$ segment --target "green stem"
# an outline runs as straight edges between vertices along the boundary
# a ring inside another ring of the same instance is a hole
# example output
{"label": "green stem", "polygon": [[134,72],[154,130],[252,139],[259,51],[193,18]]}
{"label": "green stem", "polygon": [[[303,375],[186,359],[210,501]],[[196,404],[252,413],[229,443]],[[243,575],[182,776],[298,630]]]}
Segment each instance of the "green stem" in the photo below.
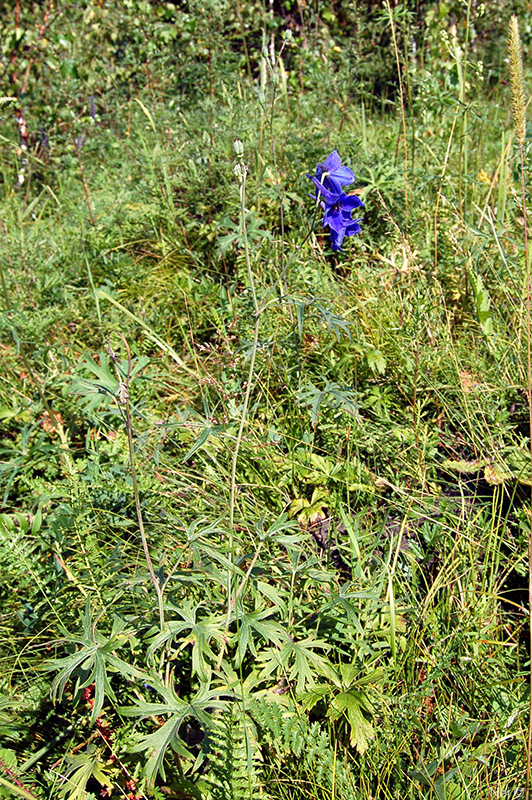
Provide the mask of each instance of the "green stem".
{"label": "green stem", "polygon": [[90,286],[92,291],[95,303],[96,311],[99,325],[101,326],[101,315],[99,302],[99,298],[94,285],[92,273],[88,257],[85,256],[86,265],[87,269]]}
{"label": "green stem", "polygon": [[[529,415],[529,441],[531,464],[532,462],[532,358],[531,325],[531,291],[528,234],[524,155],[524,148],[521,141],[519,145],[520,155],[521,180],[525,253],[526,289],[526,325],[527,347],[527,395]],[[529,670],[530,677],[529,712],[526,763],[526,783],[525,796],[526,800],[530,798],[530,783],[532,752],[532,659]],[[528,542],[529,567],[528,572],[528,585],[529,639],[530,650],[532,654],[532,531],[529,531]],[[532,485],[531,488],[531,507],[530,518],[532,524]]]}
{"label": "green stem", "polygon": [[6,312],[9,312],[10,302],[6,284],[3,266],[0,261],[0,281],[3,295],[5,303],[5,308]]}
{"label": "green stem", "polygon": [[246,201],[246,180],[247,168],[242,163],[242,174],[240,186],[240,203],[241,225],[242,232],[244,243],[245,257],[249,283],[252,294],[255,315],[259,315],[259,309],[256,292],[253,273],[251,267],[248,239],[247,237],[245,199]]}
{"label": "green stem", "polygon": [[[245,426],[247,421],[247,415],[252,388],[259,333],[261,311],[258,304],[254,278],[251,265],[246,226],[245,211],[246,168],[242,161],[241,168],[240,199],[241,224],[249,285],[252,294],[255,320],[248,376],[238,431],[234,449],[231,467],[229,521],[229,546],[231,563],[233,562],[234,548],[234,518],[237,486],[236,479],[237,464]],[[228,626],[233,603],[233,571],[230,567],[228,574],[228,600],[226,625]]]}
{"label": "green stem", "polygon": [[0,777],[0,785],[6,787],[8,791],[19,796],[20,797],[27,798],[27,800],[36,800],[36,796],[32,794],[26,790],[20,785],[15,785]]}
{"label": "green stem", "polygon": [[145,531],[140,501],[136,472],[132,428],[129,399],[129,389],[131,381],[131,352],[126,339],[120,331],[115,330],[114,332],[120,337],[126,350],[128,367],[126,378],[124,382],[117,365],[118,356],[112,349],[108,337],[108,350],[116,370],[119,383],[119,390],[117,401],[124,409],[125,425],[128,443],[129,458],[132,482],[137,518],[142,545],[149,574],[157,596],[161,632],[164,628],[164,613],[163,590],[155,572],[149,550],[147,537]]}

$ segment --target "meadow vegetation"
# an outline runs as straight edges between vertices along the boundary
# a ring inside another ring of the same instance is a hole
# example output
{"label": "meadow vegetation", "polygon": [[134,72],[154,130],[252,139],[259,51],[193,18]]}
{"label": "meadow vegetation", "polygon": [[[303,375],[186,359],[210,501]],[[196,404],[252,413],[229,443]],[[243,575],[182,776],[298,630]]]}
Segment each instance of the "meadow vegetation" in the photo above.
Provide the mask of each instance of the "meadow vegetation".
{"label": "meadow vegetation", "polygon": [[[524,798],[529,695],[528,555],[531,472],[527,372],[526,267],[519,150],[512,122],[506,38],[511,13],[520,21],[526,79],[532,22],[526,2],[324,0],[320,2],[105,0],[0,2],[3,24],[0,69],[0,504],[0,797],[238,800],[347,800]],[[333,251],[306,178],[335,148],[357,179],[351,190],[363,201],[361,232]],[[527,127],[523,148],[527,182],[532,134]]]}

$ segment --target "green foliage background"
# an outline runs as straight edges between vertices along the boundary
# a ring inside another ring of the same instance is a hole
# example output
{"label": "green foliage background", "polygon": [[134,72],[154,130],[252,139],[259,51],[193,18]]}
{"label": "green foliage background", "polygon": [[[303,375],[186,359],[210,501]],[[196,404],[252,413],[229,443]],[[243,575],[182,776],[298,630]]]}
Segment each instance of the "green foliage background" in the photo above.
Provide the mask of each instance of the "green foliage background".
{"label": "green foliage background", "polygon": [[[518,14],[526,61],[532,26],[527,3],[427,2],[163,2],[134,0],[1,3],[0,116],[0,361],[0,596],[0,797],[261,798],[467,798],[523,796],[528,694],[527,550],[531,475],[526,397],[526,333],[523,220],[506,63],[506,29],[511,13]],[[357,176],[356,190],[365,203],[363,233],[335,255],[314,217],[306,174],[335,147]],[[164,608],[163,626],[140,539],[123,403],[117,402],[129,366],[118,330],[132,351],[130,397],[140,508]],[[241,138],[248,171],[243,221],[233,142]],[[261,311],[256,348],[243,222]],[[252,349],[256,349],[248,412],[243,408]]]}

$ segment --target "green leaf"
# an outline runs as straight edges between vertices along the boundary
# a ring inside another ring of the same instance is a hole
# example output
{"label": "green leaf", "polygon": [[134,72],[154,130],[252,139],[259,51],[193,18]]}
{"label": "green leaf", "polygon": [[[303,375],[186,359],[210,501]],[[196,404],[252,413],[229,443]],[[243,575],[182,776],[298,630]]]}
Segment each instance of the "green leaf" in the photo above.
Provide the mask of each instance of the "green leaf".
{"label": "green leaf", "polygon": [[114,702],[116,698],[110,682],[109,673],[115,672],[129,678],[142,678],[143,674],[133,666],[119,658],[115,652],[135,633],[131,630],[124,631],[125,622],[115,619],[110,636],[106,638],[96,630],[96,624],[90,612],[88,599],[82,619],[83,632],[76,636],[66,634],[66,642],[80,646],[77,652],[62,658],[48,660],[42,667],[45,671],[59,671],[51,685],[51,695],[54,702],[61,697],[68,681],[77,679],[80,683],[79,688],[82,689],[92,684],[96,685],[91,720],[93,724],[101,712],[106,696]]}
{"label": "green leaf", "polygon": [[531,460],[530,451],[524,447],[512,446],[504,449],[502,456],[507,466],[510,468],[512,475],[520,484],[529,486],[532,484],[531,469]]}
{"label": "green leaf", "polygon": [[298,693],[303,693],[308,685],[313,685],[317,676],[322,674],[327,668],[328,663],[325,657],[314,651],[318,649],[329,650],[331,646],[328,642],[308,636],[304,639],[296,640],[288,639],[276,648],[269,647],[260,652],[257,659],[258,663],[263,665],[259,674],[262,679],[268,678],[273,674],[279,672],[283,675],[287,674],[290,681],[296,681],[296,689]]}
{"label": "green leaf", "polygon": [[356,417],[358,416],[358,405],[355,399],[355,392],[353,388],[348,386],[342,386],[333,382],[326,381],[323,391],[319,389],[312,383],[307,384],[300,389],[298,398],[300,403],[307,406],[310,410],[311,422],[315,426],[321,408],[330,409],[335,412],[335,418],[339,417],[344,412]]}
{"label": "green leaf", "polygon": [[131,748],[132,753],[146,751],[148,755],[148,760],[145,766],[145,776],[149,785],[153,787],[156,777],[160,774],[165,781],[166,775],[164,767],[164,759],[169,745],[177,753],[185,759],[192,759],[191,755],[178,735],[182,720],[179,714],[171,717],[158,729],[144,737],[138,744]]}
{"label": "green leaf", "polygon": [[243,611],[239,608],[232,613],[231,621],[237,623],[237,630],[236,639],[237,643],[236,660],[236,666],[240,667],[248,651],[256,658],[257,652],[255,640],[258,636],[264,641],[272,643],[278,647],[287,637],[286,633],[278,623],[268,619],[271,615],[275,613],[275,609],[258,609],[254,611]]}
{"label": "green leaf", "polygon": [[373,727],[363,714],[362,709],[371,710],[371,706],[368,700],[364,694],[355,690],[349,690],[336,695],[332,701],[330,714],[333,719],[337,719],[342,716],[346,718],[350,729],[350,743],[362,754],[367,750],[369,743],[374,737]]}
{"label": "green leaf", "polygon": [[2,786],[9,790],[11,793],[13,795],[24,798],[27,800],[37,800],[36,796],[32,794],[26,790],[22,787],[12,783],[1,777],[0,778],[0,787]]}
{"label": "green leaf", "polygon": [[279,609],[284,613],[287,613],[287,604],[276,587],[262,581],[257,581],[257,590],[260,595],[266,597]]}
{"label": "green leaf", "polygon": [[366,359],[369,367],[374,373],[384,375],[386,370],[386,360],[380,350],[376,349],[371,349],[366,352]]}
{"label": "green leaf", "polygon": [[0,747],[0,762],[9,770],[15,770],[17,765],[17,758],[16,753],[12,750],[4,747]]}
{"label": "green leaf", "polygon": [[64,781],[64,785],[60,792],[60,796],[68,800],[86,800],[87,794],[86,787],[88,782],[91,777],[95,778],[101,786],[112,788],[113,784],[106,774],[102,771],[102,763],[98,752],[93,745],[88,747],[87,752],[66,759],[67,766],[63,773]]}
{"label": "green leaf", "polygon": [[329,686],[325,684],[319,684],[312,687],[302,694],[299,699],[303,708],[307,711],[311,711],[317,704],[319,702],[331,694],[331,690]]}
{"label": "green leaf", "polygon": [[200,607],[188,603],[179,608],[169,605],[169,610],[175,612],[182,620],[171,620],[166,623],[164,629],[152,638],[148,652],[150,656],[163,645],[172,644],[177,641],[177,653],[190,644],[192,648],[192,673],[198,675],[200,681],[205,682],[210,678],[211,668],[209,662],[215,661],[217,657],[211,647],[211,642],[216,641],[224,647],[229,638],[226,630],[225,617],[218,617],[211,615],[199,617]]}
{"label": "green leaf", "polygon": [[[227,430],[230,426],[225,424],[221,425],[211,425],[206,420],[202,420],[201,425],[201,431],[198,438],[183,457],[182,461],[183,463],[190,459],[199,449],[205,445],[211,436],[219,434],[219,433]],[[198,414],[196,416],[201,419]]]}
{"label": "green leaf", "polygon": [[477,319],[482,329],[487,336],[493,335],[494,330],[490,310],[491,303],[490,296],[485,288],[481,275],[469,271],[470,281],[476,307]]}
{"label": "green leaf", "polygon": [[204,727],[209,728],[212,712],[226,708],[226,701],[219,699],[221,694],[229,694],[221,690],[212,690],[207,686],[203,686],[197,694],[187,701],[182,700],[176,693],[174,686],[175,682],[172,677],[169,687],[162,683],[156,676],[148,678],[150,686],[162,696],[164,702],[154,703],[138,700],[135,706],[120,708],[119,711],[125,716],[144,718],[165,715],[169,717],[164,724],[151,733],[146,735],[132,748],[132,752],[148,752],[148,761],[145,767],[145,775],[151,787],[159,773],[165,779],[164,759],[169,746],[183,758],[191,759],[190,755],[179,735],[180,727],[186,719],[192,717],[198,720]]}
{"label": "green leaf", "polygon": [[[99,352],[97,360],[86,352],[76,366],[77,375],[71,380],[71,391],[75,394],[83,396],[86,407],[91,410],[103,406],[110,406],[118,392],[119,386],[116,370],[107,353]],[[130,378],[132,381],[149,364],[149,358],[143,356],[138,358],[133,357]],[[128,365],[126,361],[121,361],[116,365],[124,381],[127,375]]]}
{"label": "green leaf", "polygon": [[36,513],[32,523],[31,531],[32,535],[36,535],[40,532],[42,525],[42,511],[40,507]]}
{"label": "green leaf", "polygon": [[473,474],[478,472],[481,468],[483,464],[481,461],[477,460],[472,461],[460,460],[452,460],[446,459],[441,464],[442,468],[454,472],[466,474]]}
{"label": "green leaf", "polygon": [[69,59],[64,59],[60,64],[59,69],[61,76],[66,79],[79,79],[79,74],[77,64],[73,60]]}

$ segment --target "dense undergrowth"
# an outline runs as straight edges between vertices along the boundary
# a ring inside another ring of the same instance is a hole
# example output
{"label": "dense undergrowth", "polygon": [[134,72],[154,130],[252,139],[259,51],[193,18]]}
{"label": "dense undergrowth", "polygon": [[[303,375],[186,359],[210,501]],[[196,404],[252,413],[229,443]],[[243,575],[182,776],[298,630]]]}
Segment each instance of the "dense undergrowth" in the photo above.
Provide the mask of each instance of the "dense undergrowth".
{"label": "dense undergrowth", "polygon": [[[530,13],[516,4],[438,3],[182,3],[104,2],[1,4],[5,26],[2,47],[0,115],[1,180],[0,571],[0,796],[35,798],[393,798],[515,798],[523,796],[528,697],[527,594],[530,465],[526,375],[526,326],[523,216],[505,60],[507,18],[517,10],[526,47]],[[362,232],[334,254],[316,216],[306,176],[335,148],[357,175],[356,191],[365,204]],[[239,137],[246,167],[244,227],[234,141]]]}

